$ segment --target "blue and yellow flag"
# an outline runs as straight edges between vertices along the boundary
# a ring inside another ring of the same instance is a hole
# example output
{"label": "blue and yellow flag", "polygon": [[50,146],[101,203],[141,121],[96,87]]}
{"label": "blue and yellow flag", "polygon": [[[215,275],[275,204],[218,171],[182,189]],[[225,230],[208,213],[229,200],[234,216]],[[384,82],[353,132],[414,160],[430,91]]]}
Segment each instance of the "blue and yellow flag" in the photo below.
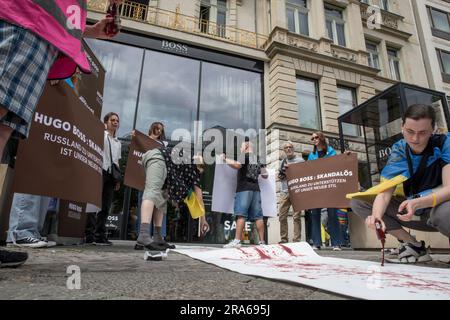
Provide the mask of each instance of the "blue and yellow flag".
{"label": "blue and yellow flag", "polygon": [[[378,194],[395,187],[394,195],[401,196],[405,196],[403,188],[403,183],[411,177],[408,167],[406,141],[403,139],[394,144],[392,148],[392,152],[386,165],[381,172],[381,183],[365,191],[346,195],[348,199],[354,199],[372,202]],[[450,163],[450,139],[448,139],[450,134],[447,134],[447,138],[441,151],[440,147],[434,147],[432,155],[428,158],[427,167],[431,166],[436,160],[443,159],[445,162]],[[412,154],[411,157],[414,173],[418,170],[422,156]],[[423,191],[418,194],[421,196],[425,196],[440,188],[441,187],[436,188]]]}

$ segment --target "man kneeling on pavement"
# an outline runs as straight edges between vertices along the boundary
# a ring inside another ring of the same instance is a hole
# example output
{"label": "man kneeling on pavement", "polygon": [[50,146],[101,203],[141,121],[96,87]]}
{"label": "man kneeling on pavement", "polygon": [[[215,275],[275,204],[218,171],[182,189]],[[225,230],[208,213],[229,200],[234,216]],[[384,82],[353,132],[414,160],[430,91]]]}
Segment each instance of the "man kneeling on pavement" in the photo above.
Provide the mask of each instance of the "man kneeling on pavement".
{"label": "man kneeling on pavement", "polygon": [[[393,145],[391,154],[385,167],[381,172],[382,180],[381,184],[365,192],[350,195],[352,211],[364,218],[367,226],[371,229],[375,229],[375,221],[380,220],[383,230],[395,237],[401,242],[398,252],[388,257],[387,261],[397,263],[411,263],[431,261],[424,241],[418,241],[403,228],[432,232],[437,231],[450,238],[450,143],[449,135],[434,134],[436,115],[433,107],[426,105],[414,105],[409,107],[403,117],[402,130],[403,138]],[[361,200],[355,200],[373,193],[376,188],[380,191],[372,204]],[[403,195],[398,194],[399,187],[403,187]]]}

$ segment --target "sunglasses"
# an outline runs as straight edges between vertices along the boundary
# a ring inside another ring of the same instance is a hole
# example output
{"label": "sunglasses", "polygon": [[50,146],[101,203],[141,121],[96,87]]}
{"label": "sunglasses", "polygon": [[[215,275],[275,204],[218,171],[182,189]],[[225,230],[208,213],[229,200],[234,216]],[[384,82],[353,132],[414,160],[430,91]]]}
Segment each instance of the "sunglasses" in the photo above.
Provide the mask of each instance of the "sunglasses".
{"label": "sunglasses", "polygon": [[311,139],[313,141],[315,140],[319,140],[321,138],[317,136],[313,136]]}

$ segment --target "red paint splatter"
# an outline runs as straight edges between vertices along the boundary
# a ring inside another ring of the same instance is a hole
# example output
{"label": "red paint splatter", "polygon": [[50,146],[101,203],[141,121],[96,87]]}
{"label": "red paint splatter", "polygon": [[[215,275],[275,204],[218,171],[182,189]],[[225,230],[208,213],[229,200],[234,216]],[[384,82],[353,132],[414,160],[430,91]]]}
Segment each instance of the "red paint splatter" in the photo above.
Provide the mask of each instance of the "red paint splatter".
{"label": "red paint splatter", "polygon": [[246,257],[250,257],[249,253],[242,249],[243,248],[238,248],[238,250],[242,252]]}
{"label": "red paint splatter", "polygon": [[278,244],[279,248],[280,247],[291,256],[297,257],[300,256],[304,256],[300,254],[295,254],[292,250],[292,249],[282,244]]}
{"label": "red paint splatter", "polygon": [[260,249],[256,247],[254,247],[255,251],[259,254],[260,258],[264,260],[271,259],[272,259],[271,257],[267,255]]}

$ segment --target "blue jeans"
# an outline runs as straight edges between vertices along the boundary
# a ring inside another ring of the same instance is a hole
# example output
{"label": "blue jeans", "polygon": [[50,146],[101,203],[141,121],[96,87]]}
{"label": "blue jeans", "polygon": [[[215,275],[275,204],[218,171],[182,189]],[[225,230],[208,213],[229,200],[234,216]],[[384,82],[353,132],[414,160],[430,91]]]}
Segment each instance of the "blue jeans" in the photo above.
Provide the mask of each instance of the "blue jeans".
{"label": "blue jeans", "polygon": [[[340,227],[337,215],[337,210],[334,208],[327,208],[328,216],[328,227],[327,229],[330,235],[331,239],[331,246],[342,246],[341,231],[341,227]],[[313,245],[318,247],[322,246],[321,231],[321,208],[311,210],[311,226]]]}
{"label": "blue jeans", "polygon": [[10,214],[9,228],[7,238],[7,242],[12,242],[30,237],[40,239],[40,232],[43,226],[51,198],[47,197],[27,194],[15,193],[13,199]]}
{"label": "blue jeans", "polygon": [[[138,203],[137,210],[136,229],[136,236],[139,236],[140,227],[141,215],[141,208],[143,193],[143,191],[138,191]],[[162,237],[165,238],[166,236],[166,226],[167,214],[164,214],[164,215],[161,228]],[[153,222],[152,220],[150,227],[150,235],[151,235],[155,234],[152,232]]]}
{"label": "blue jeans", "polygon": [[254,221],[263,219],[263,215],[261,203],[261,198],[260,191],[243,191],[235,194],[234,213],[234,217],[242,217],[249,221],[254,222]]}

